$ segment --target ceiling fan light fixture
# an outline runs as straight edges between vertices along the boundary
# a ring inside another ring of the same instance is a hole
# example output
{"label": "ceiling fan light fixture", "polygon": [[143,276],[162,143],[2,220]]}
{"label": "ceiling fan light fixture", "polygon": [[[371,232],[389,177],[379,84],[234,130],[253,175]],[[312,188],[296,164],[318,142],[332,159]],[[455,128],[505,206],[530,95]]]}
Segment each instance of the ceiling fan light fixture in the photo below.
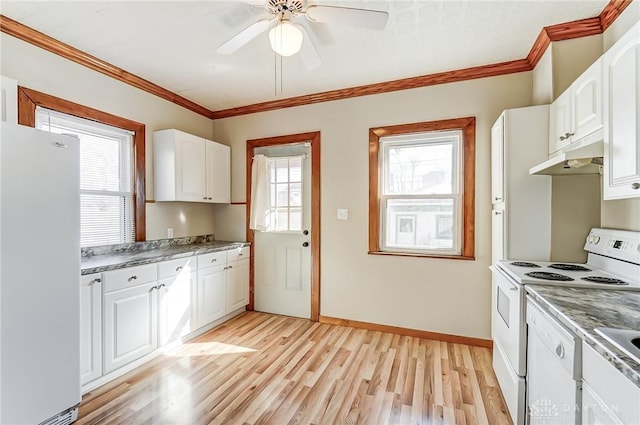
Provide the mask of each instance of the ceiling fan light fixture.
{"label": "ceiling fan light fixture", "polygon": [[269,31],[269,38],[272,50],[282,56],[289,57],[299,52],[301,48],[303,39],[303,32],[293,24],[287,20],[281,20],[276,26]]}

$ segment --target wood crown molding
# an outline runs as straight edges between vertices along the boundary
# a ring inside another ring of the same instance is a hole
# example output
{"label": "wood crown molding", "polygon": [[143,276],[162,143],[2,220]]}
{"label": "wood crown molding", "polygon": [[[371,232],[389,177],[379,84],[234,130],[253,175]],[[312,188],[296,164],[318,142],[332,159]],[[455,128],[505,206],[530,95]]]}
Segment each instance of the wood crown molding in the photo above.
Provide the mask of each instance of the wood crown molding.
{"label": "wood crown molding", "polygon": [[603,33],[633,0],[610,0],[598,17],[591,18],[553,25],[542,29],[526,58],[522,59],[390,81],[334,90],[255,104],[215,111],[210,110],[155,84],[66,44],[0,14],[0,31],[1,31],[101,73],[155,95],[211,119],[219,119],[318,103],[429,86],[528,71],[533,70],[552,41],[559,41]]}
{"label": "wood crown molding", "polygon": [[193,102],[156,84],[142,78],[78,49],[7,17],[0,14],[0,31],[84,66],[154,95],[211,119],[214,112]]}
{"label": "wood crown molding", "polygon": [[330,317],[321,315],[319,318],[320,323],[351,327],[373,331],[383,332],[424,339],[483,347],[493,349],[493,341],[484,339],[462,336],[406,328],[345,319]]}

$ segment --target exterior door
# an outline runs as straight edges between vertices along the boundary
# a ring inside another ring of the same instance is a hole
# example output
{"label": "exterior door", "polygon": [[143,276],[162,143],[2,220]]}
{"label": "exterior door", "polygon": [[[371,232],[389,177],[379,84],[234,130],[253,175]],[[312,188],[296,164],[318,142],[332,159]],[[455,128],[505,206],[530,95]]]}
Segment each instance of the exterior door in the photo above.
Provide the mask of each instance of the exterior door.
{"label": "exterior door", "polygon": [[269,158],[269,223],[267,231],[254,231],[254,259],[254,308],[259,311],[303,318],[311,318],[311,174],[311,150],[307,143],[297,144],[255,149],[255,154],[263,154]]}

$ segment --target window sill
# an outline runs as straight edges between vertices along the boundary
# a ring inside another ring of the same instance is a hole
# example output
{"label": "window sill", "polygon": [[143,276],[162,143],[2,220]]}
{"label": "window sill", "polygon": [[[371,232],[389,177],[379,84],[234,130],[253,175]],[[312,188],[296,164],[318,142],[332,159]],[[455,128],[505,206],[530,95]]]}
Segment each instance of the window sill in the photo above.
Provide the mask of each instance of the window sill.
{"label": "window sill", "polygon": [[444,259],[461,260],[474,261],[475,257],[460,256],[452,255],[442,255],[428,254],[408,253],[398,252],[376,251],[368,251],[369,256],[370,255],[395,256],[425,258]]}

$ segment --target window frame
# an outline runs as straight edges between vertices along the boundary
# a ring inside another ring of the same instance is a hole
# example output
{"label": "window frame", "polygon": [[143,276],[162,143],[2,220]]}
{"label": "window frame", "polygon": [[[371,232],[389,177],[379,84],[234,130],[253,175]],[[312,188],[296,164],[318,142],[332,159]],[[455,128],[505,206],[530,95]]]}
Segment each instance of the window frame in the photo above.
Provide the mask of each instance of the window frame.
{"label": "window frame", "polygon": [[[387,255],[475,260],[475,132],[476,128],[475,117],[464,117],[451,119],[372,128],[369,128],[369,254],[376,255]],[[397,136],[436,131],[450,131],[457,130],[462,131],[461,156],[462,167],[461,180],[461,221],[460,255],[429,253],[424,253],[407,250],[390,251],[381,249],[381,234],[383,227],[381,210],[383,197],[381,188],[382,176],[381,138],[391,136]]]}
{"label": "window frame", "polygon": [[24,87],[18,86],[18,124],[36,128],[36,106],[104,124],[133,132],[133,177],[134,189],[133,196],[134,212],[135,242],[146,241],[146,196],[145,189],[146,185],[145,164],[145,142],[146,136],[144,124],[104,112],[82,105]]}

